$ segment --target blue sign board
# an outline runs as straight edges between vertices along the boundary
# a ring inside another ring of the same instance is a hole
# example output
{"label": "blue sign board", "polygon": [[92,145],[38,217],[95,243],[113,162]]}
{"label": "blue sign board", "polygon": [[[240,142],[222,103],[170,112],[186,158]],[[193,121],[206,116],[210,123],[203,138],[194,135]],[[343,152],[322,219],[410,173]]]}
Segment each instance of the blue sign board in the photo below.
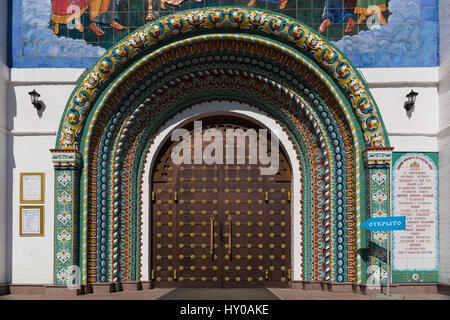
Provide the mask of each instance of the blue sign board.
{"label": "blue sign board", "polygon": [[405,230],[406,228],[406,217],[404,216],[397,216],[393,217],[387,217],[375,218],[371,218],[363,223],[362,226],[369,230],[370,231],[380,231],[401,230]]}

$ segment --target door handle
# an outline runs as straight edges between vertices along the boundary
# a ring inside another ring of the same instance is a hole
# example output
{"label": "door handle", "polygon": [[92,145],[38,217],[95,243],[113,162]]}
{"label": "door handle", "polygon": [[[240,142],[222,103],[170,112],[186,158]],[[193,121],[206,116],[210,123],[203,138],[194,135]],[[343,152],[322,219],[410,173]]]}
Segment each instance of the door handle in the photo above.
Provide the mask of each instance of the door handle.
{"label": "door handle", "polygon": [[213,261],[214,259],[214,254],[213,256],[214,250],[214,218],[212,215],[210,218],[210,253],[212,256]]}
{"label": "door handle", "polygon": [[229,228],[228,247],[229,245],[228,251],[229,256],[230,254],[230,258],[231,260],[232,248],[232,218],[230,214],[228,217]]}

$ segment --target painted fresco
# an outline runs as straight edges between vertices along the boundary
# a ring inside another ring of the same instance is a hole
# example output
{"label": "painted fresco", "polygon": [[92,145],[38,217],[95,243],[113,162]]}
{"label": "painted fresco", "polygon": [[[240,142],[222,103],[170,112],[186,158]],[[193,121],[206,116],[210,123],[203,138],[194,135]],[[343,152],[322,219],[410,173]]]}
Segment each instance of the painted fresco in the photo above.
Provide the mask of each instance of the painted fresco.
{"label": "painted fresco", "polygon": [[215,6],[236,6],[260,8],[283,14],[297,19],[313,28],[333,42],[352,60],[357,67],[417,67],[438,65],[438,0],[11,0],[11,33],[10,62],[11,67],[89,67],[110,47],[121,38],[132,31],[157,18],[182,10]]}

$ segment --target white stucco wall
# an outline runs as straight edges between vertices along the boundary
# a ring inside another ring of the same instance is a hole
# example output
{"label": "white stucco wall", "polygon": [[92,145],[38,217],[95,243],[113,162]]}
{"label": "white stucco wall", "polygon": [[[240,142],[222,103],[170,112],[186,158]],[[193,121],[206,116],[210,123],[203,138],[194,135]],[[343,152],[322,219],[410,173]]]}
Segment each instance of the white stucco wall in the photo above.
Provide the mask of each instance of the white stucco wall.
{"label": "white stucco wall", "polygon": [[6,196],[7,188],[7,109],[6,103],[7,99],[7,90],[9,74],[9,69],[6,64],[7,64],[7,1],[1,1],[0,4],[0,284],[7,282],[6,276],[7,262],[7,254],[6,250],[7,246],[7,228],[6,211],[7,200]]}
{"label": "white stucco wall", "polygon": [[[391,146],[395,147],[394,151],[400,151],[404,152],[411,151],[434,152],[438,151],[437,140],[437,136],[439,124],[438,117],[439,99],[438,94],[438,82],[439,68],[413,68],[409,69],[399,68],[379,69],[381,68],[361,69],[361,71],[368,84],[378,106],[390,139]],[[412,90],[419,93],[416,100],[416,105],[413,112],[409,115],[403,107],[406,100],[406,95]]]}
{"label": "white stucco wall", "polygon": [[[12,283],[51,283],[53,271],[53,225],[54,221],[53,208],[53,170],[49,149],[54,147],[57,129],[67,100],[78,78],[84,70],[80,69],[10,69],[8,104],[10,120],[6,131],[10,139],[10,151],[8,155],[12,180],[7,185],[11,189],[12,259]],[[439,73],[437,68],[418,68],[416,69],[362,69],[361,71],[369,85],[378,105],[395,151],[438,151],[437,135],[439,129],[438,108],[439,104],[438,91]],[[37,171],[46,173],[45,220],[45,236],[40,238],[29,238],[19,237],[19,172],[34,172]],[[415,109],[410,119],[403,108],[405,96],[412,88],[419,93]],[[41,112],[37,112],[32,106],[28,92],[34,89],[39,92],[46,108]],[[293,276],[298,279],[297,272]]]}
{"label": "white stucco wall", "polygon": [[[12,152],[9,156],[12,181],[11,189],[12,205],[11,212],[12,220],[11,224],[12,230],[12,270],[11,283],[31,283],[36,284],[53,282],[53,261],[54,199],[53,184],[54,178],[53,167],[49,150],[55,146],[56,133],[64,108],[77,79],[83,70],[66,69],[62,70],[17,69],[12,69],[10,79],[10,92],[8,98],[8,104],[11,121],[9,126],[10,148]],[[19,214],[20,172],[45,172],[44,237],[19,237]],[[38,112],[31,103],[29,93],[34,89],[39,93],[44,106],[42,110]]]}
{"label": "white stucco wall", "polygon": [[439,153],[440,202],[440,269],[439,278],[441,282],[450,283],[450,188],[450,1],[439,1],[440,35],[440,52],[439,97],[440,101],[439,116],[439,135],[438,139]]}

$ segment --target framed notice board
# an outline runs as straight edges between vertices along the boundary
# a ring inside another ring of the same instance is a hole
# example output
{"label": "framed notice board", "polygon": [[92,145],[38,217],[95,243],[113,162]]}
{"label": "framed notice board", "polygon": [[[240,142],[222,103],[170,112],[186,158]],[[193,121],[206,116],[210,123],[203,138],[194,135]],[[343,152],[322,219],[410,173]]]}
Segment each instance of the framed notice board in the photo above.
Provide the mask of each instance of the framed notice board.
{"label": "framed notice board", "polygon": [[439,208],[438,153],[432,152],[393,152],[392,171],[392,216],[406,216],[406,230],[393,232],[392,241],[392,282],[438,282],[439,252],[438,248],[439,242]]}
{"label": "framed notice board", "polygon": [[19,218],[20,230],[19,232],[20,236],[44,236],[44,206],[20,206],[19,213],[20,217]]}
{"label": "framed notice board", "polygon": [[44,192],[45,186],[45,173],[20,173],[20,203],[44,203],[45,196]]}

